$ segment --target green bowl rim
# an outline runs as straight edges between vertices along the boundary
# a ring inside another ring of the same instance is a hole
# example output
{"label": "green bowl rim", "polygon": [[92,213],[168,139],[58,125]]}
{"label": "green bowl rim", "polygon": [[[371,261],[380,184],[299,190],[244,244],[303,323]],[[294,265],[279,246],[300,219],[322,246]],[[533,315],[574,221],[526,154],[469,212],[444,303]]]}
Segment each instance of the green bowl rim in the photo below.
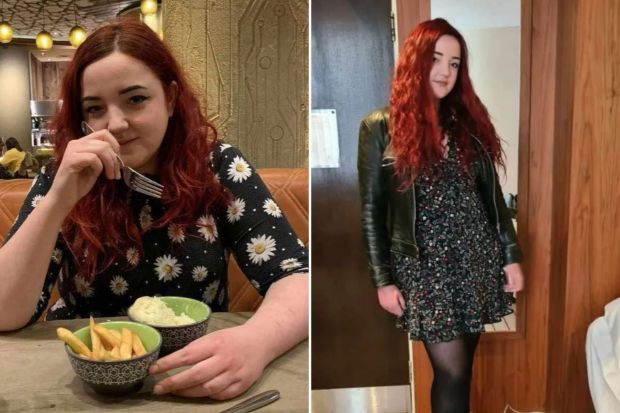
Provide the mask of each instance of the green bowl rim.
{"label": "green bowl rim", "polygon": [[[88,358],[85,358],[75,353],[69,345],[65,343],[65,348],[69,356],[81,361],[101,364],[110,365],[114,363],[125,362],[131,362],[143,359],[151,355],[157,351],[158,352],[162,345],[163,339],[160,332],[158,330],[147,324],[142,323],[130,320],[110,320],[96,323],[99,324],[112,323],[120,322],[125,323],[130,322],[132,323],[145,325],[155,331],[159,340],[156,346],[151,350],[147,352],[143,355],[138,357],[133,357],[129,359],[123,360],[96,360]],[[71,332],[75,334],[76,332],[85,328],[91,328],[87,325]]]}
{"label": "green bowl rim", "polygon": [[177,296],[154,296],[160,298],[178,298],[186,300],[194,301],[203,305],[207,307],[208,312],[207,317],[203,319],[190,324],[186,324],[173,326],[160,325],[156,324],[145,323],[134,319],[127,312],[127,316],[130,321],[156,328],[169,329],[175,329],[186,328],[191,326],[195,326],[208,321],[211,316],[213,312],[209,305],[199,300],[187,297]]}

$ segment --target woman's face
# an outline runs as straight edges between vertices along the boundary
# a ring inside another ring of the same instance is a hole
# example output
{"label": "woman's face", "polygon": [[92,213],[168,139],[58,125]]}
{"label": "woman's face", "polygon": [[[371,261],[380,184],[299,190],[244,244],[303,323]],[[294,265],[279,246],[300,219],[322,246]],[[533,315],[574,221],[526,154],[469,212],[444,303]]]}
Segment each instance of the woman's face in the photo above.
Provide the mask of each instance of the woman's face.
{"label": "woman's face", "polygon": [[176,93],[176,85],[174,81],[166,93],[160,80],[150,68],[140,61],[120,52],[115,52],[85,67],[83,74],[81,87],[82,91],[81,99],[83,119],[95,130],[108,129],[120,144],[120,154],[125,164],[141,172],[157,173],[157,155],[174,108],[174,100]]}
{"label": "woman's face", "polygon": [[455,37],[448,35],[443,35],[436,41],[433,59],[433,64],[430,73],[430,83],[434,96],[438,99],[442,99],[451,92],[456,82],[460,63],[461,53],[459,41]]}

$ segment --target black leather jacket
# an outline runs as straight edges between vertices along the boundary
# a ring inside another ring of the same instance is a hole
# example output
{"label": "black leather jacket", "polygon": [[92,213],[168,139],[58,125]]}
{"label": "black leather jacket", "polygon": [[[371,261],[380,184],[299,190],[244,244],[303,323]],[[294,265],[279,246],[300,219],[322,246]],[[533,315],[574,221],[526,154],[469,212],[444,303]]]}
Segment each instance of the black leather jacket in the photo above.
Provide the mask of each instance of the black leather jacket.
{"label": "black leather jacket", "polygon": [[[362,213],[362,226],[372,281],[377,288],[394,283],[392,279],[391,262],[391,251],[417,258],[418,252],[415,235],[416,219],[416,189],[414,184],[406,191],[398,191],[401,182],[394,174],[394,158],[389,155],[390,137],[388,133],[389,110],[385,108],[373,112],[366,116],[360,125],[358,155],[358,174]],[[478,139],[472,135],[473,140],[480,150],[481,162],[475,162],[474,172],[477,186],[490,221],[497,229],[502,249],[504,266],[521,260],[521,252],[517,243],[515,230],[512,223],[509,211],[506,206],[493,161]]]}

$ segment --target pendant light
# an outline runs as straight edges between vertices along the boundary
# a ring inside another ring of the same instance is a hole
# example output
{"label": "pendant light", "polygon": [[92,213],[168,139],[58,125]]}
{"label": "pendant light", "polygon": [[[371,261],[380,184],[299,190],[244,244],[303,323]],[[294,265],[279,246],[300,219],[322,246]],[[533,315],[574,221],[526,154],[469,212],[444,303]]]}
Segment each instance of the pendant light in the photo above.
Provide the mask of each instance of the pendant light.
{"label": "pendant light", "polygon": [[75,0],[74,0],[73,4],[74,8],[74,18],[75,24],[70,31],[69,40],[72,46],[77,48],[86,38],[88,34],[85,29],[78,25],[77,20],[76,4]]}
{"label": "pendant light", "polygon": [[45,2],[43,2],[43,30],[37,34],[35,42],[38,49],[46,51],[51,49],[53,45],[53,40],[51,34],[45,30]]}
{"label": "pendant light", "polygon": [[143,15],[151,15],[156,13],[157,11],[158,6],[157,4],[157,0],[141,0],[140,8]]}
{"label": "pendant light", "polygon": [[13,29],[9,22],[4,20],[4,16],[3,12],[4,6],[3,0],[2,0],[0,4],[0,11],[2,15],[2,18],[0,18],[0,43],[8,43],[12,40],[13,34]]}

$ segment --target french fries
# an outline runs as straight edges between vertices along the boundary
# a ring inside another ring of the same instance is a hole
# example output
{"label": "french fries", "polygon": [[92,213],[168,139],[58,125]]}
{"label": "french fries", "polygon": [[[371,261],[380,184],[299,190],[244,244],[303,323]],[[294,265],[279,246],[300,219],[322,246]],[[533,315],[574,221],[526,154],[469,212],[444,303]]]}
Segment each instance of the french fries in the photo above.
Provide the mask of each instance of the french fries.
{"label": "french fries", "polygon": [[101,361],[127,360],[133,357],[138,357],[143,355],[147,352],[138,334],[124,327],[121,331],[106,328],[100,324],[96,324],[91,315],[89,323],[91,341],[92,345],[90,349],[70,331],[65,328],[57,328],[57,337],[71,347],[74,352],[84,358]]}
{"label": "french fries", "polygon": [[58,338],[62,340],[70,346],[76,353],[90,358],[92,355],[90,349],[81,341],[70,331],[61,327],[57,329],[57,334]]}

